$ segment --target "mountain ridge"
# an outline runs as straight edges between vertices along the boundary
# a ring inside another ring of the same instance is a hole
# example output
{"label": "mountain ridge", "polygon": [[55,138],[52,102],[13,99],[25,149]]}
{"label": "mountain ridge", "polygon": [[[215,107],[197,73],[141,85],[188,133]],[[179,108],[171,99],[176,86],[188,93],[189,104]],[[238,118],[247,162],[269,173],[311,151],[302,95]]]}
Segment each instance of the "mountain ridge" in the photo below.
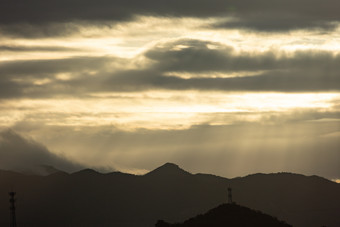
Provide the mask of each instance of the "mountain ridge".
{"label": "mountain ridge", "polygon": [[[41,174],[33,172],[27,172],[23,171],[11,170],[0,169],[0,172],[6,172],[18,175],[35,176],[48,176],[61,174],[64,175],[85,175],[89,174],[94,175],[110,176],[115,175],[121,175],[141,177],[145,176],[156,175],[173,175],[180,174],[193,176],[200,177],[209,177],[226,180],[232,180],[249,179],[258,177],[283,176],[304,177],[318,180],[326,182],[331,184],[335,184],[340,185],[339,183],[333,181],[318,175],[307,175],[295,173],[287,172],[260,173],[248,174],[250,175],[236,177],[232,178],[227,178],[225,177],[207,173],[197,173],[193,174],[184,170],[180,168],[172,172],[168,172],[164,171],[159,171],[159,168],[165,165],[165,164],[143,175],[139,175],[128,173],[117,171],[110,172],[106,173],[102,173],[96,170],[88,168],[77,171],[72,173],[68,173],[60,170],[56,171],[46,174]],[[55,169],[52,165],[51,167]]]}
{"label": "mountain ridge", "polygon": [[[24,223],[33,222],[33,226],[102,226],[115,225],[123,227],[142,227],[153,226],[157,220],[162,219],[175,223],[180,222],[219,205],[227,201],[227,188],[232,187],[233,200],[242,205],[269,214],[294,225],[303,227],[340,226],[340,219],[337,214],[340,210],[340,185],[336,183],[320,177],[286,173],[264,174],[253,174],[248,176],[229,179],[209,174],[192,174],[173,164],[167,164],[153,170],[152,174],[138,175],[127,174],[118,172],[102,173],[86,169],[77,173],[70,174],[58,172],[47,176],[33,176],[7,171],[0,171],[0,181],[2,185],[0,189],[0,200],[0,213],[8,213],[8,191],[12,188],[17,192],[18,202],[18,225],[25,227]],[[0,226],[8,226],[8,218],[0,216]],[[53,219],[54,225],[48,222]]]}
{"label": "mountain ridge", "polygon": [[120,174],[122,175],[141,176],[162,175],[166,176],[167,175],[172,175],[176,176],[177,175],[196,176],[211,177],[223,179],[228,180],[234,180],[258,177],[281,176],[286,176],[303,177],[312,178],[325,181],[326,182],[340,185],[339,183],[333,181],[318,175],[306,175],[297,173],[289,172],[280,172],[264,173],[258,172],[260,173],[254,173],[243,176],[241,176],[230,178],[213,174],[205,173],[191,173],[183,169],[178,165],[174,163],[168,162],[142,175],[138,175],[134,174],[117,171],[103,173],[95,169],[85,168],[75,172],[69,173],[58,169],[53,166],[49,165],[41,165],[37,167],[41,168],[45,168],[46,173],[42,174],[38,172],[32,171],[26,171],[10,170],[0,169],[0,171],[6,171],[26,175],[47,176],[56,174],[59,172],[65,173],[67,175],[82,175],[86,174],[101,175],[107,175],[107,176]]}

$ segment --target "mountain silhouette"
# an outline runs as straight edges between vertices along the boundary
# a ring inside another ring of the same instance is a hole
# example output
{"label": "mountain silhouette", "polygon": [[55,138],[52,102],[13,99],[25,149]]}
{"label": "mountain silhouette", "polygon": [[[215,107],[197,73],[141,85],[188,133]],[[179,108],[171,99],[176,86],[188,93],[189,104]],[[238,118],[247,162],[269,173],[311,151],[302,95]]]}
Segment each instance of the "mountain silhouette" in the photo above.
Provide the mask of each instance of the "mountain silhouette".
{"label": "mountain silhouette", "polygon": [[207,174],[191,174],[174,164],[168,163],[144,175],[135,175],[117,172],[103,174],[89,169],[70,174],[63,172],[56,172],[47,176],[28,175],[7,171],[0,171],[0,226],[9,226],[9,211],[8,192],[12,189],[17,192],[17,226],[51,226],[96,226],[147,227],[154,226],[157,220],[165,220],[171,223],[180,223],[199,214],[205,213],[210,209],[227,201],[227,188],[232,186],[233,199],[236,203],[266,213],[295,226],[308,227],[333,226],[340,226],[340,218],[338,214],[340,210],[340,185],[336,183],[317,176],[305,176],[291,173],[257,174],[230,179]]}
{"label": "mountain silhouette", "polygon": [[37,166],[33,166],[30,168],[25,170],[19,171],[17,171],[27,175],[35,175],[46,176],[60,172],[62,172],[62,171],[58,169],[53,166],[49,165],[35,165]]}
{"label": "mountain silhouette", "polygon": [[79,171],[78,171],[74,173],[72,173],[72,175],[81,176],[86,176],[84,177],[93,176],[103,175],[95,170],[91,169],[84,169]]}
{"label": "mountain silhouette", "polygon": [[177,165],[172,163],[167,163],[163,165],[150,172],[145,175],[147,176],[151,176],[158,177],[162,176],[163,177],[168,177],[173,176],[175,177],[193,175],[188,172],[182,169]]}
{"label": "mountain silhouette", "polygon": [[187,220],[180,224],[170,224],[162,220],[160,220],[156,223],[155,227],[258,227],[290,227],[292,226],[271,216],[258,211],[253,210],[239,205],[233,204],[223,204],[211,210],[206,213]]}

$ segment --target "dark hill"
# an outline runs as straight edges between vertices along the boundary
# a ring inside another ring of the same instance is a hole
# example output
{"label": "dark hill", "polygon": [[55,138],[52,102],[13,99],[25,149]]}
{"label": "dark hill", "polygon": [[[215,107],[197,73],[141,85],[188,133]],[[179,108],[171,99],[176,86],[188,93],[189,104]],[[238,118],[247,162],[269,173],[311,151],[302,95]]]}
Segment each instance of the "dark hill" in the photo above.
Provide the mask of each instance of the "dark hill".
{"label": "dark hill", "polygon": [[290,227],[292,226],[284,222],[280,221],[276,218],[258,211],[253,210],[246,207],[241,206],[234,204],[223,204],[215,208],[202,215],[199,215],[184,222],[180,224],[170,224],[165,222],[161,220],[156,223],[155,227]]}
{"label": "dark hill", "polygon": [[165,177],[176,176],[174,177],[182,176],[186,176],[191,175],[190,173],[182,169],[177,165],[172,163],[167,163],[163,165],[150,172],[145,175],[146,176],[151,177],[149,176],[158,177]]}

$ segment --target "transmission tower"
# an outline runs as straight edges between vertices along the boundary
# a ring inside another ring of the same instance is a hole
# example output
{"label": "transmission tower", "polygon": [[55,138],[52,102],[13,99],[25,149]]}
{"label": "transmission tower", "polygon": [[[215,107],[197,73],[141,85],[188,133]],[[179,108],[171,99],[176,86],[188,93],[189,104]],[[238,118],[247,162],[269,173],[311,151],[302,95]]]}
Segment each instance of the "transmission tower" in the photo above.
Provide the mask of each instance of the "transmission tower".
{"label": "transmission tower", "polygon": [[15,200],[14,196],[17,194],[15,192],[11,191],[10,193],[9,191],[10,201],[9,199],[10,203],[10,227],[15,227],[17,226],[16,223],[15,206]]}
{"label": "transmission tower", "polygon": [[234,203],[232,201],[232,188],[230,187],[228,187],[228,203],[230,204]]}

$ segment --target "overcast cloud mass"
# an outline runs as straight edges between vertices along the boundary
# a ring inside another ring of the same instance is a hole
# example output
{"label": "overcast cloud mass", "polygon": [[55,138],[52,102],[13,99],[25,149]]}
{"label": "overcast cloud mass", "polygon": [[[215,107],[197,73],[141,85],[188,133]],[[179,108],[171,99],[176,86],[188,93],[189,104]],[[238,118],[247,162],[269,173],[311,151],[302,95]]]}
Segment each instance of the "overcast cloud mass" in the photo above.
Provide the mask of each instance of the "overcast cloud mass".
{"label": "overcast cloud mass", "polygon": [[43,145],[39,144],[32,140],[26,139],[12,131],[8,130],[9,131],[2,131],[0,135],[0,165],[3,169],[10,170],[23,171],[28,173],[38,168],[42,165],[52,166],[60,170],[71,172],[85,168],[82,166],[67,160],[52,153],[45,147]]}
{"label": "overcast cloud mass", "polygon": [[143,1],[73,1],[13,1],[5,0],[0,3],[0,147],[0,169],[25,169],[35,165],[48,164],[69,172],[86,166],[109,171],[116,170],[142,174],[166,162],[174,162],[193,172],[205,172],[230,177],[234,177],[257,172],[293,172],[311,175],[315,174],[331,179],[340,179],[340,53],[340,3],[335,0],[267,1],[263,0],[225,1],[210,0],[158,1],[151,0]]}

